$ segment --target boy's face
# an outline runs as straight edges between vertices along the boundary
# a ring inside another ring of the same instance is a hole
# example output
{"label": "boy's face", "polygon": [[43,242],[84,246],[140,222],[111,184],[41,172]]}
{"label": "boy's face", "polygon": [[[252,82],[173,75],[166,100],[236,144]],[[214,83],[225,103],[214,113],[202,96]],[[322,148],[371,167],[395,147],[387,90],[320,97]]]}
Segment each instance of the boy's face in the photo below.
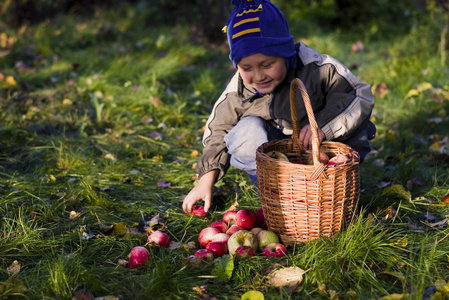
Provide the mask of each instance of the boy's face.
{"label": "boy's face", "polygon": [[245,84],[249,85],[258,91],[263,94],[271,93],[285,78],[287,73],[285,58],[279,57],[268,56],[261,54],[255,54],[253,55],[242,58],[237,65],[240,74]]}

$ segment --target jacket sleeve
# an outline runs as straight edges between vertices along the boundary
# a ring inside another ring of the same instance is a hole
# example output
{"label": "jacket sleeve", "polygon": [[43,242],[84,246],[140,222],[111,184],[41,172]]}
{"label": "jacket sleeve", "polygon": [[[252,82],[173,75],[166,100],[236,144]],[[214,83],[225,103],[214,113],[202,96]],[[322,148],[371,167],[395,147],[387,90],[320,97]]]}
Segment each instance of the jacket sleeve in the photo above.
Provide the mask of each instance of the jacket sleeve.
{"label": "jacket sleeve", "polygon": [[374,104],[374,98],[369,84],[363,82],[349,71],[345,66],[329,56],[323,55],[323,59],[320,66],[321,79],[321,83],[324,95],[326,95],[325,105],[322,110],[317,111],[315,116],[319,127],[324,131],[327,140],[337,140],[344,141],[350,137],[364,124],[369,120]]}
{"label": "jacket sleeve", "polygon": [[233,106],[231,99],[236,97],[230,97],[230,93],[237,93],[238,85],[238,73],[236,73],[228,85],[215,104],[206,124],[203,139],[203,144],[204,146],[203,153],[198,162],[195,170],[199,178],[206,173],[215,169],[220,170],[216,180],[221,179],[224,175],[229,167],[230,156],[228,153],[224,138],[229,131],[233,128],[238,121],[239,117],[238,112],[232,108]]}

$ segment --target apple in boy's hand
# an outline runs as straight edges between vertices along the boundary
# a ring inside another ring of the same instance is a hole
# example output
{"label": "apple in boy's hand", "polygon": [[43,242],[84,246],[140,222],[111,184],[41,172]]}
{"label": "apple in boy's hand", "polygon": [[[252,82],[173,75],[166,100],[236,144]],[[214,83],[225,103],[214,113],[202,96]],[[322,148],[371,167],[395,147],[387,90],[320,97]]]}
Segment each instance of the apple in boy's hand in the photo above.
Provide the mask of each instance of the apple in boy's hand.
{"label": "apple in boy's hand", "polygon": [[228,251],[227,247],[227,243],[221,242],[211,242],[206,245],[206,249],[211,251],[214,255],[216,257],[220,257],[227,253]]}
{"label": "apple in boy's hand", "polygon": [[196,251],[194,255],[199,258],[200,258],[206,261],[212,261],[214,259],[214,255],[212,251],[205,249],[200,249]]}
{"label": "apple in boy's hand", "polygon": [[257,222],[256,226],[262,228],[262,229],[266,229],[268,228],[266,222],[262,208],[259,208],[256,213],[257,217]]}
{"label": "apple in boy's hand", "polygon": [[235,251],[235,253],[237,256],[244,257],[250,257],[255,256],[257,255],[254,249],[249,246],[241,245],[243,246],[239,246]]}
{"label": "apple in boy's hand", "polygon": [[223,233],[219,233],[217,234],[213,237],[211,242],[222,242],[227,243],[228,239],[229,241],[230,236],[229,234]]}
{"label": "apple in boy's hand", "polygon": [[278,235],[274,232],[269,230],[261,230],[256,236],[258,240],[259,246],[259,250],[262,251],[263,251],[266,246],[273,243],[279,243],[279,239]]}
{"label": "apple in boy's hand", "polygon": [[165,232],[158,230],[153,232],[148,236],[148,243],[151,244],[156,244],[162,247],[169,247],[170,243],[170,241],[169,237]]}
{"label": "apple in boy's hand", "polygon": [[350,159],[345,155],[341,154],[337,154],[337,155],[328,160],[328,165],[334,165],[344,163],[348,161]]}
{"label": "apple in boy's hand", "polygon": [[129,254],[129,258],[128,267],[131,268],[135,268],[140,266],[144,266],[151,261],[151,257],[150,253],[145,247],[141,246],[137,246],[133,248]]}
{"label": "apple in boy's hand", "polygon": [[211,227],[216,228],[220,230],[222,233],[226,233],[226,232],[228,229],[228,225],[223,221],[216,221],[212,223],[208,226]]}
{"label": "apple in boy's hand", "polygon": [[207,213],[205,212],[204,207],[205,206],[197,205],[192,207],[192,214],[196,216],[202,217],[206,216]]}
{"label": "apple in boy's hand", "polygon": [[255,250],[255,252],[258,248],[258,241],[255,235],[251,232],[247,230],[241,230],[237,232],[233,234],[232,234],[228,241],[228,250],[229,254],[233,255],[238,247],[243,245],[248,246]]}
{"label": "apple in boy's hand", "polygon": [[249,209],[242,209],[237,212],[235,219],[237,225],[243,228],[249,230],[256,226],[257,220],[257,216],[255,212]]}
{"label": "apple in boy's hand", "polygon": [[235,224],[233,226],[232,224],[226,232],[226,234],[231,235],[236,232],[245,229]]}
{"label": "apple in boy's hand", "polygon": [[234,224],[236,223],[235,217],[237,213],[237,211],[227,211],[223,216],[223,220],[228,226],[229,227]]}
{"label": "apple in boy's hand", "polygon": [[209,227],[207,227],[200,231],[198,239],[199,243],[203,246],[205,246],[210,242],[211,242],[213,238],[216,234],[221,233],[217,228]]}
{"label": "apple in boy's hand", "polygon": [[268,245],[263,249],[262,254],[263,256],[280,257],[284,256],[287,254],[287,250],[285,246],[283,244],[279,243],[273,243]]}

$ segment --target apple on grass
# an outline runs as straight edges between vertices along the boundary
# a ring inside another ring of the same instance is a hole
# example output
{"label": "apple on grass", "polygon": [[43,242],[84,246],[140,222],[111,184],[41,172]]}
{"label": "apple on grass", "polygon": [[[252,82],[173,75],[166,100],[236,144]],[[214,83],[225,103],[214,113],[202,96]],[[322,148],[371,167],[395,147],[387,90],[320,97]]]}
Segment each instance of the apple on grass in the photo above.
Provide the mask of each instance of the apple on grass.
{"label": "apple on grass", "polygon": [[255,227],[250,230],[253,234],[257,236],[257,235],[260,231],[265,230],[260,227]]}
{"label": "apple on grass", "polygon": [[249,209],[242,209],[237,212],[237,213],[235,217],[236,223],[236,225],[248,230],[252,229],[256,225],[257,221],[257,216],[255,212]]}
{"label": "apple on grass", "polygon": [[214,255],[216,257],[220,257],[227,253],[228,252],[227,245],[225,242],[211,242],[206,245],[206,249],[211,251]]}
{"label": "apple on grass", "polygon": [[241,230],[232,234],[228,241],[228,250],[229,254],[234,255],[237,248],[242,245],[250,247],[256,251],[258,248],[258,241],[256,237],[251,231],[245,230]]}
{"label": "apple on grass", "polygon": [[146,264],[150,262],[151,258],[150,252],[144,247],[142,246],[136,246],[130,251],[129,256],[128,267],[131,268],[136,268],[141,266],[145,266]]}
{"label": "apple on grass", "polygon": [[227,211],[223,216],[223,222],[225,222],[228,226],[229,227],[234,224],[236,223],[235,217],[237,213],[237,211]]}
{"label": "apple on grass", "polygon": [[216,221],[212,223],[208,226],[211,227],[216,228],[220,230],[222,233],[226,233],[226,232],[228,229],[228,225],[223,221]]}
{"label": "apple on grass", "polygon": [[214,255],[213,252],[207,249],[200,249],[195,252],[194,256],[202,259],[203,260],[208,261],[212,261],[214,259]]}
{"label": "apple on grass", "polygon": [[200,205],[196,205],[192,207],[192,214],[196,216],[202,217],[206,216],[207,213],[205,212],[204,208],[205,207]]}
{"label": "apple on grass", "polygon": [[235,251],[235,254],[240,257],[250,257],[255,256],[257,255],[255,250],[249,246],[241,245],[243,246],[239,246]]}
{"label": "apple on grass", "polygon": [[148,243],[151,245],[155,245],[153,244],[159,245],[159,246],[168,248],[170,244],[170,240],[168,235],[165,232],[158,230],[153,232],[148,236]]}
{"label": "apple on grass", "polygon": [[259,246],[259,250],[262,251],[263,251],[266,246],[273,243],[279,243],[279,238],[277,234],[273,231],[267,230],[261,230],[256,236],[258,240]]}
{"label": "apple on grass", "polygon": [[262,254],[263,256],[278,257],[282,257],[286,255],[287,254],[287,250],[285,246],[283,244],[279,243],[273,243],[268,245],[263,249]]}
{"label": "apple on grass", "polygon": [[217,234],[213,237],[211,242],[222,242],[227,243],[228,239],[229,241],[230,236],[229,234],[223,233],[219,233]]}
{"label": "apple on grass", "polygon": [[199,242],[202,246],[206,246],[209,242],[211,242],[213,238],[216,234],[221,233],[217,228],[209,227],[205,227],[207,228],[202,229],[200,233],[199,234],[198,240]]}
{"label": "apple on grass", "polygon": [[226,232],[226,234],[231,235],[236,232],[245,229],[239,226],[234,224],[233,226],[232,224]]}

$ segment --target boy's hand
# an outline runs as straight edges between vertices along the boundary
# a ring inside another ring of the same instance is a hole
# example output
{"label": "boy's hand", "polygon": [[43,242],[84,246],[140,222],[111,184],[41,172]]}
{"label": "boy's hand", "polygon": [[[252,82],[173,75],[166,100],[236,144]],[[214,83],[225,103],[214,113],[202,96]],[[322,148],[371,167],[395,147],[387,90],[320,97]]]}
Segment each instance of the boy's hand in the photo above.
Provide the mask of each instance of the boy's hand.
{"label": "boy's hand", "polygon": [[184,198],[182,206],[184,213],[190,215],[194,204],[202,199],[204,202],[204,209],[206,213],[211,206],[212,194],[212,189],[215,182],[215,179],[218,173],[218,170],[214,170],[207,173],[202,176],[195,187],[190,191],[188,195]]}
{"label": "boy's hand", "polygon": [[[312,132],[309,124],[306,124],[301,130],[299,136],[299,143],[303,145],[304,149],[310,149],[312,146]],[[319,128],[318,127],[318,132],[319,140],[320,144],[325,138],[325,135],[323,131]]]}

